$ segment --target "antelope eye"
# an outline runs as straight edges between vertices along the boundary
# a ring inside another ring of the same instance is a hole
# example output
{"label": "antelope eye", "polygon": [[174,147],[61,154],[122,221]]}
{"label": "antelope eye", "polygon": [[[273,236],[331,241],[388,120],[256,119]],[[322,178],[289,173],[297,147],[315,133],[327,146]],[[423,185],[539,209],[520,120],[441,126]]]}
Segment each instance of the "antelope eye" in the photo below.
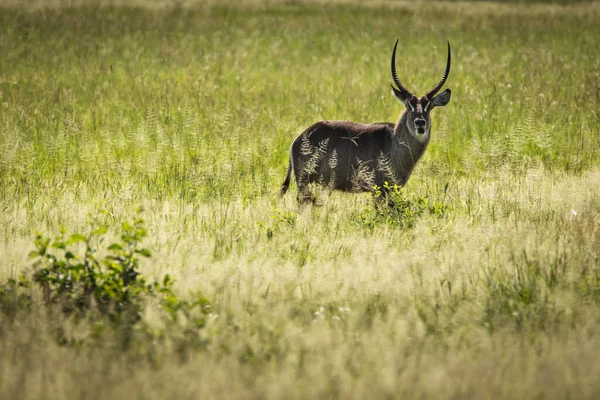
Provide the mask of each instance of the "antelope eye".
{"label": "antelope eye", "polygon": [[429,101],[426,99],[422,99],[421,104],[423,108],[424,111],[428,111]]}
{"label": "antelope eye", "polygon": [[418,103],[418,99],[415,97],[413,97],[409,102],[413,108],[416,108]]}

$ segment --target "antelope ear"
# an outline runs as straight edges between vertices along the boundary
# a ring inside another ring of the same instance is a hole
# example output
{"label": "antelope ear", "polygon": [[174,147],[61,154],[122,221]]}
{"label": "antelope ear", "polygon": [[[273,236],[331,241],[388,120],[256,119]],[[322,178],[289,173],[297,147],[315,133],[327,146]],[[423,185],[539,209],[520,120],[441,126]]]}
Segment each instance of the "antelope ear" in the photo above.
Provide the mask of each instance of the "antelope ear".
{"label": "antelope ear", "polygon": [[396,98],[402,102],[403,103],[405,103],[408,98],[403,94],[403,92],[397,89],[392,85],[391,86],[392,92]]}
{"label": "antelope ear", "polygon": [[450,100],[451,96],[451,89],[447,89],[440,93],[432,99],[432,108],[438,106],[443,106],[447,105]]}

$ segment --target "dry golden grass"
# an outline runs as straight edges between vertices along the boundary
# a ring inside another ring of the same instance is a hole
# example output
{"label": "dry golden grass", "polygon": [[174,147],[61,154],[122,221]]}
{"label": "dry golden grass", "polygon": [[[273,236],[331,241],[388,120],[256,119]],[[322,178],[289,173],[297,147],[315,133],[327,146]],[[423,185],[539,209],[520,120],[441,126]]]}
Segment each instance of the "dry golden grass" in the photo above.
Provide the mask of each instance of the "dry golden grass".
{"label": "dry golden grass", "polygon": [[[167,334],[156,303],[148,304],[143,318],[152,333],[120,352],[117,335],[90,342],[92,326],[39,310],[11,321],[0,311],[0,398],[410,398],[596,398],[600,392],[598,350],[600,321],[600,162],[597,30],[598,2],[573,6],[451,2],[354,5],[274,2],[239,5],[150,9],[70,7],[75,3],[57,3],[60,9],[28,13],[21,7],[0,10],[0,166],[0,281],[27,271],[34,232],[85,232],[99,208],[109,210],[105,221],[113,230],[98,248],[102,251],[141,204],[149,233],[145,244],[154,254],[140,265],[151,280],[170,273],[181,296],[200,291],[214,306],[205,327],[191,333],[207,343],[205,348],[179,347],[187,326],[182,316]],[[277,198],[291,139],[318,118],[370,121],[394,119],[402,109],[387,92],[389,53],[395,37],[405,34],[399,70],[418,91],[434,82],[443,65],[445,39],[453,44],[452,101],[433,115],[432,143],[406,189],[406,197],[448,207],[445,212],[418,215],[408,229],[376,218],[370,196],[317,191],[323,206],[298,206],[293,194]],[[66,346],[56,342],[56,327],[85,344]]]}

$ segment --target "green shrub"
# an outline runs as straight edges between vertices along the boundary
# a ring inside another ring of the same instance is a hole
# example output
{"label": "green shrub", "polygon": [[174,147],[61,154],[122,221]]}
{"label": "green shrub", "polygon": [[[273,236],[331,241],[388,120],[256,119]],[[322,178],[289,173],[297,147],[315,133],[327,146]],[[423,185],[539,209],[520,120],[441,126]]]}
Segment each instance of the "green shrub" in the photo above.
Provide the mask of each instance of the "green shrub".
{"label": "green shrub", "polygon": [[[113,243],[108,246],[109,254],[99,261],[95,255],[96,251],[93,246],[94,239],[105,234],[107,229],[101,228],[94,229],[87,235],[76,233],[65,239],[64,232],[52,241],[41,234],[37,234],[35,240],[36,249],[30,253],[30,257],[37,259],[34,265],[33,281],[39,285],[43,292],[43,296],[45,304],[58,304],[64,313],[68,314],[86,311],[93,307],[100,314],[115,317],[126,314],[130,314],[135,317],[139,312],[143,296],[153,292],[153,285],[148,285],[145,278],[138,273],[139,265],[138,255],[149,257],[150,253],[147,249],[140,247],[139,242],[147,235],[142,220],[138,218],[133,224],[123,223],[120,243]],[[85,251],[82,256],[78,255],[75,248],[79,242],[85,244]],[[59,254],[51,253],[54,248]]]}
{"label": "green shrub", "polygon": [[[142,318],[142,313],[151,299],[158,302],[168,322],[176,322],[181,315],[186,324],[184,331],[193,333],[204,326],[206,317],[211,308],[210,302],[202,296],[192,296],[192,301],[185,300],[176,295],[173,290],[174,280],[166,274],[161,281],[150,283],[139,271],[140,257],[151,257],[151,252],[139,244],[147,234],[143,220],[138,218],[132,223],[122,222],[120,240],[107,246],[108,254],[98,259],[95,243],[100,242],[100,237],[108,233],[106,228],[93,225],[87,235],[76,233],[67,236],[64,231],[53,240],[41,234],[37,234],[34,241],[35,249],[30,252],[30,257],[36,259],[31,270],[15,279],[8,279],[0,288],[0,312],[14,322],[21,312],[29,312],[36,308],[45,308],[51,311],[58,309],[65,321],[69,319],[79,322],[88,322],[95,337],[100,336],[107,326],[126,333],[126,344],[130,342],[133,330],[137,328],[150,332]],[[41,289],[41,301],[36,302],[33,289]],[[59,326],[56,331],[61,332],[59,340],[63,344],[62,331]]]}
{"label": "green shrub", "polygon": [[0,314],[8,318],[9,321],[13,321],[20,310],[30,310],[32,306],[32,296],[24,290],[27,289],[31,286],[31,281],[22,275],[17,279],[9,278],[4,284],[0,285]]}
{"label": "green shrub", "polygon": [[378,225],[387,225],[394,228],[405,229],[412,228],[420,216],[427,215],[442,217],[449,210],[449,206],[444,203],[438,202],[430,202],[427,197],[423,197],[419,198],[407,195],[402,187],[385,182],[383,187],[373,186],[373,194],[374,200],[373,204],[363,211],[352,216],[353,221],[359,225],[371,230]]}

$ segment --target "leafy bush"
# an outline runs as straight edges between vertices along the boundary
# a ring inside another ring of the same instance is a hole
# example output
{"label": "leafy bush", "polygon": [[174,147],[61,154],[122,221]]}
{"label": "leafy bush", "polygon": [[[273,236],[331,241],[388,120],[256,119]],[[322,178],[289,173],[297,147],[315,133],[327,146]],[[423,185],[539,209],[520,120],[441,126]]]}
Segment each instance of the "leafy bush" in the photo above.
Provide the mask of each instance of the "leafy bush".
{"label": "leafy bush", "polygon": [[17,279],[9,278],[4,284],[0,285],[0,313],[7,317],[9,321],[13,321],[17,314],[21,310],[30,310],[32,306],[32,298],[27,292],[23,291],[31,286],[31,281],[22,275]]}
{"label": "leafy bush", "polygon": [[394,228],[407,229],[412,228],[415,224],[418,218],[424,215],[431,215],[441,217],[449,210],[449,206],[443,203],[437,202],[430,202],[427,197],[417,198],[406,195],[404,189],[397,185],[391,185],[386,181],[382,187],[375,186],[373,188],[374,201],[372,206],[365,210],[353,216],[354,222],[371,230],[378,225],[387,225]]}
{"label": "leafy bush", "polygon": [[[125,222],[122,226],[121,243],[113,243],[107,247],[110,252],[100,262],[95,256],[96,251],[92,245],[94,238],[106,234],[106,229],[102,228],[95,229],[86,236],[78,233],[73,234],[66,238],[63,233],[52,241],[38,233],[35,240],[36,249],[30,253],[30,257],[37,259],[34,265],[33,281],[41,287],[45,304],[59,304],[63,311],[68,314],[86,311],[93,307],[101,314],[117,316],[129,313],[138,314],[142,296],[153,292],[153,286],[148,284],[138,271],[139,265],[138,255],[149,257],[150,253],[147,249],[140,247],[139,242],[147,235],[142,220],[138,218],[133,225]],[[85,245],[84,256],[78,256],[74,248],[79,242]],[[51,249],[55,249],[62,253],[57,255],[50,253]]]}
{"label": "leafy bush", "polygon": [[[107,246],[108,254],[98,259],[95,245],[106,232],[106,228],[93,226],[87,235],[76,233],[66,236],[64,231],[53,240],[40,233],[36,235],[34,243],[36,249],[29,253],[35,260],[32,270],[0,285],[0,312],[13,321],[21,311],[26,312],[40,306],[53,310],[58,309],[65,317],[81,321],[85,320],[96,324],[93,328],[96,334],[102,331],[97,323],[129,332],[135,327],[143,326],[142,313],[150,300],[158,301],[166,319],[175,322],[181,315],[188,325],[186,329],[198,329],[203,327],[211,306],[209,301],[201,296],[195,296],[193,301],[183,300],[173,292],[173,279],[166,274],[160,282],[149,283],[139,271],[139,256],[151,257],[150,251],[139,244],[147,234],[143,220],[138,218],[132,223],[122,222],[120,240]],[[34,288],[41,289],[42,301],[35,302]]]}

